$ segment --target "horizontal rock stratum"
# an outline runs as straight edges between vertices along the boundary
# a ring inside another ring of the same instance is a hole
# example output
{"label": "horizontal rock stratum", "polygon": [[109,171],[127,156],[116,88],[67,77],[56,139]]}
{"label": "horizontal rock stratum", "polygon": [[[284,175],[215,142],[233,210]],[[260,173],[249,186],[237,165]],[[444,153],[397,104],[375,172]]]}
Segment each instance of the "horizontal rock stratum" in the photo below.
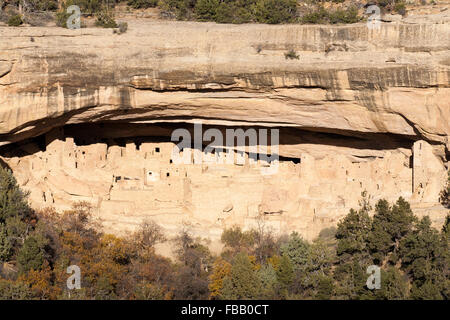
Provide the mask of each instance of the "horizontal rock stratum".
{"label": "horizontal rock stratum", "polygon": [[[223,227],[237,224],[249,228],[262,214],[270,226],[282,232],[300,230],[308,239],[316,236],[323,228],[332,226],[352,207],[357,207],[362,191],[367,191],[373,201],[384,197],[392,201],[401,196],[412,202],[417,213],[431,215],[433,222],[441,222],[446,211],[438,204],[439,192],[443,186],[450,156],[450,26],[448,16],[438,19],[404,23],[382,23],[380,29],[369,29],[366,24],[338,26],[304,25],[220,25],[211,23],[130,21],[128,31],[118,36],[109,29],[15,28],[0,27],[0,154],[22,185],[31,191],[31,201],[35,207],[53,206],[64,209],[77,200],[90,200],[107,228],[119,232],[130,229],[144,219],[154,219],[168,230],[175,231],[188,222],[200,235],[217,239]],[[271,128],[280,130],[280,172],[270,177],[261,175],[260,164],[230,165],[204,164],[176,165],[171,162],[171,132],[178,127],[192,130],[192,124],[200,121],[209,128]],[[288,59],[285,54],[294,50],[299,59]]]}

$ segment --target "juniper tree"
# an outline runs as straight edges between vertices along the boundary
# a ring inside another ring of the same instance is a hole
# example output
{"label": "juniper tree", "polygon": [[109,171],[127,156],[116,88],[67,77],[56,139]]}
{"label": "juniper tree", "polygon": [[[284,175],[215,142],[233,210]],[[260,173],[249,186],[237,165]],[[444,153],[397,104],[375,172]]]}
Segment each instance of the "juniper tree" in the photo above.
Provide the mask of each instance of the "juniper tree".
{"label": "juniper tree", "polygon": [[238,253],[235,257],[232,264],[230,275],[224,279],[222,293],[222,298],[234,300],[251,299],[255,299],[259,297],[261,288],[259,280],[254,265],[247,254],[243,253]]}
{"label": "juniper tree", "polygon": [[448,269],[448,248],[437,230],[431,227],[431,221],[427,215],[415,224],[414,229],[406,236],[401,241],[399,245],[399,256],[401,260],[402,269],[411,277],[412,283],[411,296],[416,299],[442,299],[447,293],[449,284]]}
{"label": "juniper tree", "polygon": [[385,300],[406,300],[409,296],[409,287],[407,275],[398,270],[396,267],[390,266],[385,270],[381,268],[381,284],[380,289],[374,292],[376,299]]}
{"label": "juniper tree", "polygon": [[294,273],[292,263],[290,259],[286,256],[282,256],[280,260],[279,268],[276,271],[280,291],[283,296],[285,296],[294,278]]}
{"label": "juniper tree", "polygon": [[292,232],[289,238],[288,242],[281,246],[280,251],[282,255],[288,257],[292,263],[294,271],[296,271],[304,269],[308,261],[309,257],[309,245],[307,241],[303,240],[301,236],[296,232]]}
{"label": "juniper tree", "polygon": [[29,226],[23,221],[27,221],[31,217],[32,211],[27,202],[27,198],[28,194],[22,191],[19,186],[11,171],[0,166],[0,261],[5,261],[9,260],[17,249],[23,242],[28,232]]}
{"label": "juniper tree", "polygon": [[369,216],[368,212],[370,207],[364,204],[361,209],[357,211],[352,208],[349,213],[343,220],[338,223],[338,227],[335,236],[337,240],[336,255],[337,253],[337,263],[334,274],[337,285],[336,292],[339,298],[355,299],[360,297],[366,293],[365,284],[367,279],[366,268],[372,263],[367,246],[367,241],[372,225],[372,220]]}
{"label": "juniper tree", "polygon": [[0,224],[0,262],[7,261],[8,261],[11,256],[13,252],[13,248],[7,234],[5,225],[4,224]]}
{"label": "juniper tree", "polygon": [[0,300],[30,300],[34,298],[33,293],[29,286],[24,283],[20,282],[16,282],[9,280],[0,279]]}
{"label": "juniper tree", "polygon": [[271,264],[268,264],[261,267],[257,272],[261,286],[261,292],[260,299],[274,299],[278,297],[276,293],[277,285],[278,284],[277,273]]}
{"label": "juniper tree", "polygon": [[27,237],[23,245],[18,252],[17,257],[17,263],[19,267],[19,272],[23,273],[27,272],[31,270],[39,270],[42,266],[46,260],[47,254],[45,249],[48,243],[48,239],[39,234],[34,234]]}
{"label": "juniper tree", "polygon": [[9,169],[5,169],[0,166],[0,223],[5,223],[8,218],[13,217],[18,217],[23,220],[31,216],[32,211],[28,204],[27,200],[28,194],[21,190],[17,182],[12,173]]}
{"label": "juniper tree", "polygon": [[342,221],[338,223],[338,227],[336,232],[337,246],[337,255],[339,260],[342,261],[365,258],[368,256],[367,241],[368,236],[371,229],[372,221],[368,214],[367,210],[362,209],[358,211],[351,209],[349,213]]}
{"label": "juniper tree", "polygon": [[[376,205],[371,230],[367,239],[369,251],[374,259],[375,264],[381,264],[390,252],[396,251],[400,240],[403,237],[411,230],[414,220],[414,216],[409,204],[403,198],[399,198],[397,202],[391,208],[386,200],[380,200]],[[392,257],[394,263],[397,260],[394,254]]]}

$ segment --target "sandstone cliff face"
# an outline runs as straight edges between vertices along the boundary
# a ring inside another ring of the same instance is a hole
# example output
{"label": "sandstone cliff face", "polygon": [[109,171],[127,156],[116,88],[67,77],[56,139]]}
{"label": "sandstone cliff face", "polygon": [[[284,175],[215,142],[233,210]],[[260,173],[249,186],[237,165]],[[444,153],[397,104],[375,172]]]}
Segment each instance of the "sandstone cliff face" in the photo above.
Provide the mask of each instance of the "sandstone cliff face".
{"label": "sandstone cliff face", "polygon": [[[118,231],[132,227],[144,218],[152,217],[172,231],[188,220],[204,236],[218,238],[223,227],[237,223],[249,227],[258,215],[264,214],[269,224],[279,231],[301,230],[308,239],[314,237],[321,229],[332,225],[352,207],[356,207],[362,191],[367,190],[373,199],[405,197],[412,201],[418,213],[431,214],[435,222],[441,221],[445,212],[438,204],[438,194],[443,185],[450,147],[450,29],[448,16],[418,23],[383,23],[380,30],[371,30],[364,24],[343,26],[257,25],[221,25],[201,23],[133,21],[126,34],[116,35],[109,30],[95,29],[68,30],[55,28],[0,28],[0,138],[2,159],[12,168],[21,184],[32,191],[31,199],[35,206],[68,207],[71,201],[86,200],[93,202],[108,228]],[[211,164],[175,166],[170,160],[170,134],[177,127],[191,128],[191,124],[200,121],[206,126],[224,130],[229,127],[258,128],[276,128],[280,130],[280,172],[268,178],[260,173],[261,163],[221,166]],[[284,55],[290,50],[296,51],[300,59],[288,60]],[[148,179],[149,171],[158,176],[157,180]]]}

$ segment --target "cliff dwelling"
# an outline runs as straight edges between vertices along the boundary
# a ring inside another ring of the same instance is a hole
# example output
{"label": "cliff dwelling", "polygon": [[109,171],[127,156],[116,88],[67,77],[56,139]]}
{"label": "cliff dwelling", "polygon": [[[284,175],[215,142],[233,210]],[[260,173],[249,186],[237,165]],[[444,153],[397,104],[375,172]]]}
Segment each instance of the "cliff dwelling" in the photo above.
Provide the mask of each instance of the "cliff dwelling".
{"label": "cliff dwelling", "polygon": [[[169,232],[175,233],[181,225],[188,223],[203,237],[218,240],[223,229],[237,224],[247,228],[253,227],[259,217],[264,216],[267,226],[280,233],[288,233],[294,230],[300,231],[306,238],[313,238],[324,228],[332,226],[352,208],[357,207],[363,192],[367,192],[373,203],[382,197],[394,202],[400,195],[409,201],[420,211],[422,207],[432,207],[437,204],[446,169],[430,144],[422,140],[418,141],[385,135],[378,136],[386,146],[392,144],[392,150],[376,150],[377,142],[372,137],[339,139],[346,142],[328,152],[329,148],[325,144],[333,140],[332,135],[292,129],[280,129],[280,153],[292,155],[280,156],[275,173],[266,176],[261,169],[275,165],[261,160],[261,155],[249,154],[247,146],[237,146],[232,150],[197,150],[203,154],[203,161],[198,165],[191,156],[191,163],[176,164],[172,158],[175,145],[167,134],[176,126],[172,124],[144,125],[122,124],[69,125],[54,129],[44,135],[3,147],[2,151],[3,159],[10,166],[21,185],[31,192],[30,199],[35,208],[54,207],[59,210],[69,209],[73,202],[89,201],[106,229],[120,233],[134,228],[142,221],[149,218],[156,220]],[[438,224],[442,218],[443,208],[436,207],[430,214]],[[371,155],[366,157],[350,156],[352,148],[357,153],[364,149]],[[233,164],[224,160],[233,154]],[[193,125],[183,124],[189,131]]]}
{"label": "cliff dwelling", "polygon": [[[449,32],[448,24],[423,21],[416,23],[383,23],[379,31],[369,30],[365,24],[339,25],[226,25],[206,23],[130,21],[127,33],[119,35],[94,27],[86,35],[62,28],[0,28],[0,155],[4,166],[11,168],[20,185],[31,192],[30,201],[36,209],[52,206],[59,210],[68,209],[75,201],[89,201],[107,232],[127,233],[146,219],[154,220],[169,234],[175,234],[185,224],[189,224],[196,235],[218,242],[223,229],[236,224],[248,230],[262,216],[269,227],[280,233],[299,232],[307,239],[313,239],[322,229],[334,226],[352,208],[358,208],[362,193],[366,192],[372,205],[382,197],[393,203],[401,196],[410,202],[416,215],[429,215],[435,225],[441,225],[448,211],[439,204],[439,194],[445,184],[450,156],[450,75],[448,42]],[[182,151],[203,154],[204,161],[179,164],[171,157],[175,144],[170,137],[174,130],[184,128],[192,132],[195,121],[202,121],[205,127],[223,131],[229,128],[280,130],[277,163],[262,161],[271,151],[254,154],[249,144],[222,151],[193,146]],[[214,159],[226,159],[231,153],[236,161],[219,163]],[[286,55],[292,49],[300,59],[287,59]],[[278,168],[274,174],[269,174],[275,164]]]}

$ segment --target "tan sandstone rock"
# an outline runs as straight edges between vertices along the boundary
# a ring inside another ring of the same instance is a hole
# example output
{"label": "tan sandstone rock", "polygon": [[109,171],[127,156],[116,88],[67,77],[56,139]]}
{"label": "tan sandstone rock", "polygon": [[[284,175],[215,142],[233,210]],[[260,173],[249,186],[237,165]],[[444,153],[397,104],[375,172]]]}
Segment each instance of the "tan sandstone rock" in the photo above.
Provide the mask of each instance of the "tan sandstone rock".
{"label": "tan sandstone rock", "polygon": [[[371,30],[364,24],[339,26],[281,25],[220,25],[209,23],[130,21],[127,33],[118,36],[107,29],[17,28],[0,27],[0,154],[4,162],[12,168],[19,182],[31,192],[31,201],[37,208],[49,206],[65,209],[78,200],[90,200],[107,229],[116,233],[132,229],[144,219],[154,219],[171,234],[188,222],[197,234],[218,241],[222,228],[236,224],[250,229],[262,215],[268,226],[279,232],[297,230],[310,240],[324,228],[332,226],[353,207],[357,207],[364,190],[375,200],[383,198],[394,201],[401,195],[411,202],[419,214],[431,214],[434,223],[442,223],[445,210],[437,204],[448,167],[450,140],[450,27],[446,14],[438,18],[412,23],[382,23],[380,30]],[[201,121],[206,128],[215,128],[223,132],[228,128],[280,129],[279,165],[275,174],[268,174],[273,166],[262,161],[251,162],[250,147],[238,148],[244,163],[218,164],[209,158],[202,163],[174,164],[171,157],[174,144],[169,140],[174,129],[185,128],[193,132],[192,124]],[[285,53],[291,49],[297,52],[299,60],[285,59]]]}

